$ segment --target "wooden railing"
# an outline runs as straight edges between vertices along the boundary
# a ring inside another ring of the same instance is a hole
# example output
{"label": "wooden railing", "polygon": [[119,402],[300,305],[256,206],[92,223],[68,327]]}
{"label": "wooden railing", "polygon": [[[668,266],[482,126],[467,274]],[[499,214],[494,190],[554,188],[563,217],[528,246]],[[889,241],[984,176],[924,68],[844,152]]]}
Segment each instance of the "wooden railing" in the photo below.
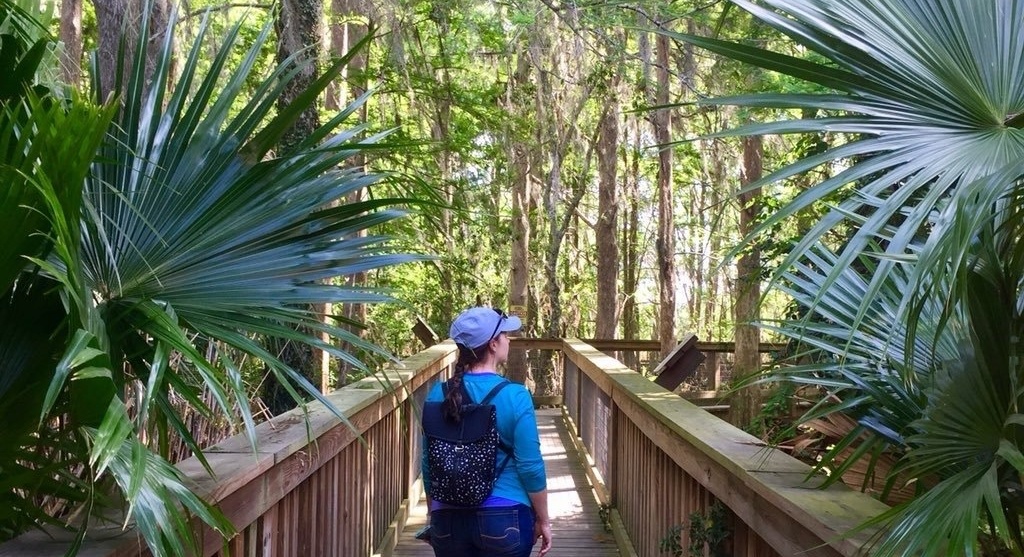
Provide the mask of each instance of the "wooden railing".
{"label": "wooden railing", "polygon": [[[726,417],[729,411],[728,391],[723,390],[723,375],[729,376],[727,369],[734,359],[735,342],[711,342],[697,341],[696,347],[704,357],[699,373],[698,383],[703,384],[704,388],[692,390],[679,388],[678,395],[720,417]],[[647,374],[658,365],[661,351],[660,341],[655,340],[631,339],[582,339],[584,343],[617,360],[638,373]],[[511,345],[512,350],[545,351],[562,351],[563,339],[514,338]],[[765,365],[774,360],[777,354],[785,350],[786,345],[778,343],[760,343],[759,348]],[[543,400],[548,403],[560,402],[560,396]],[[767,399],[770,392],[765,392],[762,398]]]}
{"label": "wooden railing", "polygon": [[[805,482],[810,468],[783,453],[765,448],[759,440],[735,428],[655,384],[594,347],[577,340],[561,340],[550,348],[564,353],[564,413],[591,472],[594,487],[616,531],[625,532],[620,545],[623,557],[656,557],[665,554],[658,545],[678,525],[687,525],[692,514],[706,514],[716,500],[728,507],[730,533],[725,554],[738,557],[855,555],[868,534],[844,537],[842,533],[887,509],[880,502],[838,484],[823,491]],[[350,423],[346,424],[318,403],[310,406],[307,420],[299,409],[257,426],[259,445],[255,454],[243,436],[233,437],[208,449],[207,456],[215,474],[211,478],[194,459],[178,465],[200,496],[218,505],[240,533],[226,542],[213,531],[202,530],[202,556],[222,556],[225,542],[232,555],[277,557],[390,555],[409,512],[410,501],[420,500],[419,457],[421,449],[417,411],[432,382],[449,374],[455,358],[454,345],[448,341],[426,350],[373,378],[359,381],[328,396]],[[133,531],[93,529],[80,554],[98,557],[133,557],[148,554]],[[62,556],[68,547],[69,537],[32,532],[0,546],[0,557]],[[689,543],[687,527],[681,528],[682,548]]]}
{"label": "wooden railing", "polygon": [[766,448],[760,441],[651,382],[595,348],[580,341],[564,341],[564,410],[590,462],[598,496],[611,510],[612,521],[621,524],[638,556],[645,557],[664,555],[659,543],[678,525],[684,551],[689,543],[688,523],[692,514],[707,515],[713,503],[718,500],[729,509],[731,533],[722,554],[739,557],[780,555],[813,557],[857,554],[868,534],[842,537],[854,527],[888,509],[873,498],[838,484],[822,490],[805,481],[811,468],[784,453]]}
{"label": "wooden railing", "polygon": [[[230,438],[208,449],[206,455],[215,475],[211,478],[194,457],[178,465],[199,496],[217,505],[240,533],[226,543],[231,556],[339,556],[364,557],[375,554],[390,554],[408,514],[408,500],[419,501],[419,470],[420,438],[417,411],[433,381],[448,374],[455,359],[455,344],[448,342],[437,345],[379,373],[378,377],[361,380],[327,396],[350,423],[346,424],[318,402],[309,406],[308,423],[300,408],[257,426],[258,448],[255,453],[244,435]],[[93,528],[79,555],[109,557],[148,555],[134,531],[122,532],[117,527]],[[68,534],[32,532],[0,546],[0,556],[62,556],[70,544]],[[201,533],[202,556],[223,556],[224,539],[208,528]]]}
{"label": "wooden railing", "polygon": [[[661,358],[661,349],[660,342],[655,340],[630,339],[582,339],[586,344],[618,360],[638,372],[648,375],[657,366]],[[723,381],[723,374],[728,375],[726,369],[731,363],[735,350],[735,342],[715,342],[697,341],[696,348],[706,357],[701,366],[700,375],[707,387],[698,391],[704,397],[712,397],[721,388]],[[513,338],[512,349],[533,350],[561,350],[561,339]],[[783,351],[787,345],[778,343],[760,343],[759,349],[765,362],[771,359],[771,354]]]}

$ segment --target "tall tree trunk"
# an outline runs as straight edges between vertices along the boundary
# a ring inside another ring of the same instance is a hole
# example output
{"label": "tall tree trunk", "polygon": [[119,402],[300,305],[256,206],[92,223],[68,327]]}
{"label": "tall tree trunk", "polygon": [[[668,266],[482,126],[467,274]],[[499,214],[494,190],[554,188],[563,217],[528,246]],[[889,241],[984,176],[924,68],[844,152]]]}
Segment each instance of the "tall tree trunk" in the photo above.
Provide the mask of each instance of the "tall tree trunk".
{"label": "tall tree trunk", "polygon": [[[442,147],[436,151],[437,178],[441,186],[447,207],[455,206],[456,184],[452,178],[453,172],[451,154],[448,144],[451,140],[452,109],[454,102],[453,86],[450,69],[451,60],[448,50],[450,23],[448,9],[441,4],[435,4],[430,13],[431,19],[437,27],[437,45],[440,58],[437,66],[433,68],[434,78],[441,86],[441,90],[432,101],[433,120],[431,124],[431,140]],[[442,217],[442,227],[446,253],[452,254],[457,252],[455,240],[460,235],[456,229],[461,225],[454,217],[452,210],[444,210]],[[451,297],[447,302],[450,318],[455,314],[465,302]],[[445,284],[453,284],[451,272],[446,266],[441,272]],[[454,289],[448,289],[454,295]]]}
{"label": "tall tree trunk", "polygon": [[[529,255],[530,241],[529,210],[530,183],[528,158],[519,145],[513,148],[512,171],[512,234],[509,303],[508,313],[518,316],[522,320],[524,329],[529,330],[531,323],[530,317],[534,312],[529,312],[529,285],[530,263]],[[525,350],[515,350],[510,352],[507,367],[509,380],[525,384],[530,377]]]}
{"label": "tall tree trunk", "polygon": [[[528,210],[531,233],[531,255],[541,252],[539,237],[543,238],[542,232],[545,221],[543,207],[543,188],[540,178],[546,157],[543,147],[546,134],[542,125],[534,125],[528,135],[529,139],[524,145],[524,155],[528,163],[530,184]],[[541,286],[543,278],[543,265],[534,264],[535,259],[531,259],[528,279],[530,283],[528,314],[530,318],[531,331],[536,335],[546,334],[548,313],[545,289]],[[533,392],[537,392],[537,385],[546,383],[544,376],[551,361],[550,353],[537,350],[530,354],[527,372],[528,376],[526,384]],[[540,95],[526,92],[520,106],[527,107],[536,114],[543,114],[543,102]],[[547,50],[543,36],[540,31],[533,31],[530,44],[531,59],[537,57]],[[536,86],[539,79],[537,70],[530,85]],[[534,64],[531,73],[537,68]]]}
{"label": "tall tree trunk", "polygon": [[[661,348],[661,357],[665,358],[676,345],[675,320],[676,279],[675,274],[675,237],[672,169],[673,153],[670,145],[671,111],[667,108],[657,109],[652,119],[655,140],[660,147],[658,173],[658,227],[657,248],[659,279],[659,337]],[[657,84],[656,101],[659,106],[667,105],[669,101],[669,40],[667,36],[659,34],[656,39],[657,61]]]}
{"label": "tall tree trunk", "polygon": [[[703,268],[707,262],[707,257],[703,256],[704,234],[701,232],[709,230],[703,223],[708,206],[707,201],[707,180],[701,180],[700,186],[689,188],[682,205],[686,223],[700,223],[695,232],[692,226],[687,226],[688,234],[683,238],[682,263],[686,277],[680,288],[685,299],[685,306],[691,330],[703,339],[708,338],[701,334],[700,305],[704,283],[704,275]],[[696,67],[693,45],[686,43],[683,47],[683,56],[677,58],[676,62],[678,67],[681,93],[685,96],[694,86]],[[685,135],[685,118],[677,118],[675,122],[678,136]],[[693,19],[687,19],[687,34],[695,34]]]}
{"label": "tall tree trunk", "polygon": [[544,205],[548,220],[549,231],[548,248],[544,263],[545,287],[550,309],[548,320],[547,336],[554,338],[563,336],[562,329],[562,320],[561,287],[557,274],[557,266],[565,229],[561,229],[558,209],[561,193],[562,151],[558,148],[558,142],[554,141],[554,147],[551,152],[547,183],[545,184]]}
{"label": "tall tree trunk", "polygon": [[[688,310],[697,329],[698,334],[702,340],[708,340],[707,336],[700,331],[699,326],[702,322],[701,318],[703,285],[705,284],[707,274],[704,269],[708,264],[708,259],[706,251],[706,244],[704,236],[707,232],[699,232],[688,235],[687,243],[689,247],[686,251],[693,254],[692,259],[692,285],[687,304]],[[697,223],[699,231],[710,231],[707,222],[708,201],[709,197],[708,192],[711,187],[705,178],[696,190],[697,199],[691,208],[690,222]]]}
{"label": "tall tree trunk", "polygon": [[[367,22],[372,19],[363,0],[331,0],[329,15],[328,33],[330,44],[330,52],[333,57],[341,57],[363,39],[368,31]],[[367,87],[365,76],[367,64],[367,54],[365,50],[355,56],[342,72],[342,80],[328,85],[325,96],[325,108],[331,113],[339,111],[365,92]],[[366,120],[364,114],[360,121]]]}
{"label": "tall tree trunk", "polygon": [[[330,8],[330,21],[329,30],[331,56],[339,57],[345,54],[363,39],[368,31],[366,22],[370,19],[366,5],[359,0],[332,0]],[[367,85],[365,81],[367,61],[367,55],[365,50],[352,58],[344,70],[339,83],[331,84],[325,98],[325,107],[329,113],[340,111],[366,91]],[[337,381],[330,381],[330,355],[323,351],[320,361],[322,384],[325,390],[346,384],[353,370],[351,365],[346,362],[339,363]],[[362,324],[366,322],[366,305],[359,303],[344,303],[340,313],[350,322]],[[366,286],[367,281],[366,272],[359,272],[344,278],[345,286],[358,289]],[[353,167],[365,170],[365,155],[361,152],[353,156],[349,163]],[[349,194],[344,202],[357,203],[363,200],[364,190],[358,190]],[[364,328],[357,326],[346,326],[354,334],[364,337]],[[367,117],[365,103],[359,110],[359,120],[364,123]],[[357,349],[348,342],[342,344],[341,349],[352,352]],[[366,230],[356,232],[356,238],[366,236]],[[331,311],[326,306],[324,315],[330,315]]]}
{"label": "tall tree trunk", "polygon": [[[550,158],[551,162],[544,194],[544,204],[549,226],[549,242],[544,267],[546,282],[545,289],[549,298],[548,302],[551,308],[548,325],[548,337],[566,337],[566,330],[562,323],[561,285],[558,279],[558,263],[563,243],[586,189],[581,182],[573,184],[572,196],[568,203],[562,202],[562,179],[563,163],[568,147],[570,130],[560,130],[554,135],[560,139],[552,146]],[[588,142],[581,172],[581,176],[588,176],[590,166],[597,143],[597,134],[595,129],[595,133]],[[577,111],[569,120],[574,121],[580,115]],[[563,213],[559,215],[559,207],[563,208]]]}
{"label": "tall tree trunk", "polygon": [[[547,26],[535,25],[531,51],[531,59],[537,70],[536,75],[537,87],[535,95],[539,136],[538,145],[547,147],[545,155],[547,166],[546,178],[543,184],[542,205],[548,231],[545,255],[542,266],[546,312],[546,324],[545,337],[561,337],[561,313],[560,286],[557,274],[557,264],[564,232],[559,225],[558,210],[562,195],[562,182],[563,138],[559,112],[561,108],[555,96],[553,81],[558,76],[549,68],[557,66],[558,52],[552,46],[547,35]],[[548,64],[544,63],[545,58],[550,58]]]}
{"label": "tall tree trunk", "polygon": [[705,247],[706,253],[705,274],[707,287],[703,320],[706,332],[705,340],[719,340],[713,336],[720,322],[716,316],[716,304],[722,304],[724,297],[722,290],[723,273],[715,272],[719,263],[713,259],[721,253],[723,234],[717,233],[726,221],[726,204],[721,203],[721,193],[726,181],[724,158],[721,140],[711,138],[711,184],[709,190],[709,198],[705,217],[707,221],[705,230],[711,231]]}
{"label": "tall tree trunk", "polygon": [[[317,79],[322,27],[323,6],[321,0],[282,0],[278,17],[274,24],[278,34],[277,61],[283,63],[294,55],[291,63],[303,68],[285,88],[278,100],[278,110],[284,110]],[[323,356],[305,343],[276,341],[273,349],[284,363],[302,375],[314,385],[325,387],[323,375]],[[307,137],[319,126],[318,112],[315,105],[304,111],[282,138],[278,146],[278,155],[286,154]],[[268,377],[262,397],[272,412],[276,414],[288,409],[295,404],[280,385]],[[320,306],[309,308],[325,318],[326,307]],[[306,334],[316,334],[307,329]]]}
{"label": "tall tree trunk", "polygon": [[[278,107],[282,110],[287,107],[316,80],[321,49],[323,6],[322,0],[281,0],[279,15],[275,23],[278,38],[277,59],[278,63],[283,63],[295,54],[294,64],[302,68],[283,91],[278,101]],[[316,106],[312,106],[301,114],[291,129],[282,138],[280,146],[281,153],[287,152],[308,136],[319,126],[319,118]]]}
{"label": "tall tree trunk", "polygon": [[[522,318],[524,333],[530,331],[536,314],[536,306],[531,312],[529,283],[530,271],[530,245],[531,237],[530,214],[531,183],[530,174],[530,155],[520,140],[518,130],[511,129],[514,124],[507,123],[505,133],[511,169],[512,191],[512,234],[509,303],[509,312]],[[515,72],[506,93],[507,105],[513,113],[529,105],[529,100],[524,97],[524,86],[529,83],[531,66],[525,52],[518,52]],[[507,367],[507,375],[511,381],[526,384],[531,378],[526,351],[516,349],[510,352]]]}
{"label": "tall tree trunk", "polygon": [[82,0],[62,0],[60,8],[60,21],[59,34],[63,49],[61,53],[61,61],[62,77],[67,84],[77,85],[81,77],[81,61],[83,50],[82,23]]}
{"label": "tall tree trunk", "polygon": [[[99,97],[104,100],[112,93],[116,82],[118,53],[123,39],[125,50],[124,65],[120,70],[126,75],[130,75],[131,65],[142,27],[142,10],[144,3],[137,0],[93,0],[96,13],[99,38],[98,43],[98,70],[100,74],[100,86]],[[150,77],[154,73],[157,56],[167,29],[169,10],[168,0],[153,0],[150,16],[145,69],[146,80],[142,87],[148,90]]]}
{"label": "tall tree trunk", "polygon": [[[547,251],[544,263],[545,291],[550,310],[547,325],[548,337],[560,337],[568,334],[563,322],[562,284],[559,280],[558,269],[563,242],[576,214],[578,206],[587,190],[584,180],[589,174],[597,143],[598,129],[597,125],[585,144],[585,154],[580,170],[569,179],[571,199],[566,203],[563,187],[566,158],[573,148],[578,149],[578,122],[592,88],[586,85],[575,90],[554,82],[559,76],[543,67],[538,67],[539,93],[537,97],[541,105],[537,115],[545,124],[543,138],[547,148],[549,166],[544,189],[543,202],[549,230]],[[553,365],[548,365],[536,378],[538,394],[552,394],[557,387]],[[548,49],[551,68],[569,68],[567,51],[572,45],[558,45]],[[561,80],[573,81],[572,69]],[[561,89],[556,90],[556,85],[561,85]]]}
{"label": "tall tree trunk", "polygon": [[[734,378],[741,380],[760,372],[759,339],[759,329],[754,323],[759,317],[758,307],[760,299],[760,252],[755,243],[737,261],[737,272],[735,308],[735,353]],[[739,427],[749,427],[760,413],[761,398],[759,385],[751,385],[742,389],[732,397],[730,409],[730,422]],[[761,178],[763,150],[761,136],[743,138],[743,173],[741,183],[743,187]],[[753,228],[760,204],[760,190],[740,193],[740,234],[746,236]]]}
{"label": "tall tree trunk", "polygon": [[[623,252],[623,306],[622,311],[623,339],[636,339],[639,335],[639,315],[637,310],[636,295],[639,279],[638,233],[639,229],[639,202],[638,183],[640,155],[634,142],[639,142],[640,132],[639,128],[640,120],[632,117],[631,121],[634,129],[633,140],[629,139],[628,131],[624,143],[629,146],[624,152],[624,165],[630,169],[623,179],[626,216],[624,217],[622,246]],[[623,363],[632,369],[637,369],[639,364],[637,352],[630,351],[623,354]],[[625,158],[632,153],[632,159]]]}
{"label": "tall tree trunk", "polygon": [[611,84],[612,95],[601,118],[598,142],[597,146],[599,182],[598,218],[595,231],[597,248],[597,310],[595,332],[595,338],[615,338],[618,314],[618,290],[617,285],[619,262],[617,235],[618,228],[617,171],[617,156],[619,133],[619,120],[618,97],[615,84]]}

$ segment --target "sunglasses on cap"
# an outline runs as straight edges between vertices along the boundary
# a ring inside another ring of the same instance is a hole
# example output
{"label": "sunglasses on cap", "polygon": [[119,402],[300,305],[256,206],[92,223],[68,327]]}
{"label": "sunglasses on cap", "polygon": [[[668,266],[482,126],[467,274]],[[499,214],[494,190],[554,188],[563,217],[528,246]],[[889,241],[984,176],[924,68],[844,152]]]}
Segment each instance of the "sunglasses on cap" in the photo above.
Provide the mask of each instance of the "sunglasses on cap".
{"label": "sunglasses on cap", "polygon": [[489,340],[493,340],[499,334],[498,332],[503,322],[508,319],[508,314],[502,310],[495,308],[491,308],[498,314],[499,318],[494,330],[490,336]]}

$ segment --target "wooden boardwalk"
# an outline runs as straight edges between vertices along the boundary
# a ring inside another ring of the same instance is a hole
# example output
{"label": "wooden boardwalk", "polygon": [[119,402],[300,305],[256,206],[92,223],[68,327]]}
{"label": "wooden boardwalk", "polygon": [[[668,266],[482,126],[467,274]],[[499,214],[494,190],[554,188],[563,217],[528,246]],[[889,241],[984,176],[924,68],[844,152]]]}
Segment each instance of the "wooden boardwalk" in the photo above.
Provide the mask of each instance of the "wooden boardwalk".
{"label": "wooden boardwalk", "polygon": [[[613,536],[604,529],[599,513],[599,506],[589,483],[579,455],[571,440],[560,409],[546,409],[537,411],[537,417],[543,456],[545,461],[549,496],[549,510],[551,515],[553,531],[553,545],[548,557],[618,557],[619,553]],[[433,551],[426,543],[415,539],[413,534],[428,522],[425,502],[421,501],[411,512],[408,521],[393,555],[405,557],[433,557]],[[533,554],[537,555],[537,545]]]}

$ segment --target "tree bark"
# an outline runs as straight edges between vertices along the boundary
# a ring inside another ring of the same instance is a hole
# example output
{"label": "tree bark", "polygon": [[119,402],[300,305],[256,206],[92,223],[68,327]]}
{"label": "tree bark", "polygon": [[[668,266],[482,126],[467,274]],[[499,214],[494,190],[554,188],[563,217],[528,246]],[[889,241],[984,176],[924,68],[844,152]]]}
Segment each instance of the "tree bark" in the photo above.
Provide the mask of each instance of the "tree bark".
{"label": "tree bark", "polygon": [[619,262],[617,235],[618,225],[617,172],[617,156],[619,133],[619,111],[618,96],[613,82],[611,97],[602,116],[597,147],[599,183],[598,217],[596,225],[597,263],[597,310],[595,332],[595,338],[615,338],[617,326],[619,298],[617,285]]}
{"label": "tree bark", "polygon": [[[565,336],[567,331],[563,321],[562,281],[558,277],[560,254],[567,235],[572,242],[572,225],[578,207],[586,191],[585,182],[589,177],[597,142],[598,126],[583,144],[579,135],[579,123],[583,110],[591,96],[593,84],[584,79],[583,64],[587,61],[573,58],[571,52],[578,52],[579,43],[567,41],[546,45],[542,55],[534,54],[532,58],[537,69],[538,93],[538,107],[537,116],[542,125],[541,143],[546,148],[549,164],[544,185],[543,204],[548,226],[547,248],[544,264],[546,302],[549,308],[546,334],[551,337]],[[538,394],[551,394],[558,390],[553,365],[547,365],[535,375]],[[571,152],[585,148],[582,164],[567,167],[577,171],[569,175],[565,164]],[[546,29],[536,44],[550,41],[550,30]],[[567,322],[574,325],[575,316],[571,311]],[[580,87],[567,87],[566,83],[581,83]],[[569,196],[565,195],[564,184],[569,184]]]}
{"label": "tree bark", "polygon": [[[330,20],[329,31],[331,56],[340,57],[347,53],[366,36],[368,29],[366,22],[370,19],[367,6],[359,0],[332,0],[330,8]],[[367,87],[365,78],[368,59],[365,50],[352,58],[342,73],[341,81],[330,86],[325,95],[325,107],[329,113],[340,111],[366,91]],[[346,362],[339,363],[337,380],[330,386],[330,356],[323,351],[320,364],[322,381],[325,390],[346,385],[353,368]],[[343,303],[340,311],[346,319],[355,323],[366,323],[367,305],[359,303]],[[367,286],[367,272],[359,272],[344,278],[346,286],[357,289]],[[353,156],[350,163],[352,167],[365,170],[365,155],[360,152]],[[344,203],[358,203],[363,200],[364,192],[360,189],[348,195]],[[365,122],[367,117],[365,104],[359,109],[359,122]],[[364,330],[360,327],[346,326],[353,334],[364,336]],[[348,343],[343,343],[341,349],[351,352],[356,348]],[[359,230],[354,237],[365,237],[367,230]]]}
{"label": "tree bark", "polygon": [[553,146],[550,156],[550,166],[544,193],[544,207],[547,215],[549,232],[548,237],[548,247],[544,263],[545,286],[550,312],[548,318],[548,324],[547,336],[553,338],[562,336],[562,321],[561,287],[557,274],[557,266],[565,230],[561,227],[558,212],[558,207],[561,196],[562,162],[563,154],[558,145],[559,141],[553,141]]}
{"label": "tree bark", "polygon": [[[558,263],[564,239],[586,190],[581,183],[574,184],[572,196],[568,203],[560,202],[562,197],[562,178],[563,162],[569,143],[569,130],[557,130],[555,137],[559,138],[552,147],[550,158],[551,162],[544,194],[544,204],[549,226],[549,242],[544,267],[546,283],[545,289],[549,297],[550,311],[547,333],[549,337],[560,337],[567,335],[562,323],[561,285],[558,279]],[[589,176],[590,168],[597,142],[597,129],[594,134],[589,138],[580,176]],[[572,114],[568,121],[576,121],[582,108],[582,102]],[[558,210],[561,205],[564,211],[560,216]]]}
{"label": "tree bark", "polygon": [[[300,72],[287,84],[278,100],[278,110],[284,110],[317,79],[322,27],[323,6],[321,0],[282,0],[275,26],[278,35],[277,54],[278,63],[287,63],[302,67]],[[305,343],[280,341],[274,343],[281,361],[305,377],[312,385],[329,388],[329,381],[324,381],[323,370],[324,355]],[[279,142],[277,155],[282,156],[291,151],[320,125],[316,102],[310,107],[304,111]],[[295,403],[281,394],[282,388],[276,381],[268,380],[262,397],[275,414],[287,409]],[[326,318],[326,306],[310,307],[313,312]],[[315,335],[314,331],[304,330],[304,334]]]}
{"label": "tree bark", "polygon": [[128,17],[129,0],[93,0],[97,21],[98,40],[97,61],[100,87],[99,96],[100,100],[106,100],[113,90],[116,82],[118,53],[123,38],[126,51],[125,61],[132,58],[126,54],[134,52],[141,22]]}
{"label": "tree bark", "polygon": [[81,77],[81,61],[83,50],[82,23],[82,0],[62,0],[60,8],[60,18],[59,35],[63,48],[61,52],[61,64],[62,76],[65,82],[72,85],[77,85]]}
{"label": "tree bark", "polygon": [[[99,98],[105,101],[114,89],[119,70],[117,66],[118,54],[122,41],[125,49],[121,71],[127,77],[130,73],[142,26],[142,8],[144,3],[137,0],[93,0],[96,13],[99,38],[98,43]],[[153,0],[149,24],[150,30],[146,50],[144,91],[148,90],[163,39],[167,30],[169,7],[167,0]]]}
{"label": "tree bark", "polygon": [[711,139],[711,160],[709,196],[705,207],[709,208],[705,216],[707,229],[712,231],[709,236],[706,249],[707,257],[704,266],[704,275],[707,286],[703,314],[703,320],[706,330],[705,340],[717,340],[713,332],[721,322],[716,317],[716,306],[728,299],[722,284],[723,278],[729,278],[725,273],[716,272],[719,263],[711,259],[721,253],[723,234],[714,232],[726,222],[726,205],[721,203],[721,191],[726,183],[725,163],[726,154],[719,139]]}
{"label": "tree bark", "polygon": [[[328,30],[331,57],[341,57],[366,36],[368,29],[367,22],[372,19],[364,2],[360,0],[331,0]],[[339,111],[365,92],[367,87],[365,76],[367,65],[367,54],[365,50],[355,56],[342,72],[341,81],[332,83],[327,87],[324,107],[330,112]],[[365,120],[364,114],[361,120]]]}
{"label": "tree bark", "polygon": [[[278,107],[282,110],[287,107],[317,79],[321,47],[323,5],[322,0],[281,0],[278,18],[275,23],[278,38],[277,53],[277,63],[283,63],[293,56],[292,64],[302,68],[284,89],[278,101]],[[280,144],[281,153],[286,153],[308,136],[319,126],[319,116],[315,106],[311,106],[301,114],[293,126],[283,137]]]}
{"label": "tree bark", "polygon": [[[759,317],[760,287],[760,252],[755,241],[737,261],[737,272],[735,308],[735,347],[734,380],[742,380],[760,372],[759,330],[755,323]],[[730,404],[730,422],[738,427],[751,427],[760,413],[761,399],[759,385],[750,385],[737,392],[732,398]],[[762,177],[763,148],[761,136],[743,138],[743,172],[741,182],[742,188]],[[753,229],[760,206],[758,189],[739,194],[740,210],[740,235],[745,236]]]}
{"label": "tree bark", "polygon": [[[639,214],[638,184],[640,155],[630,141],[627,126],[627,137],[624,142],[631,147],[624,150],[623,158],[624,166],[631,170],[623,177],[623,197],[626,214],[623,220],[622,238],[623,296],[622,321],[623,339],[635,339],[639,337],[639,314],[637,310],[636,295],[639,279],[639,256],[638,252]],[[623,353],[623,363],[632,369],[637,369],[640,364],[636,350]],[[632,142],[638,142],[640,135],[640,119],[630,118],[634,131]],[[632,153],[632,159],[627,157]]]}
{"label": "tree bark", "polygon": [[[562,245],[577,208],[586,190],[577,179],[571,179],[571,201],[565,202],[563,185],[566,159],[571,150],[579,144],[578,121],[594,87],[587,82],[578,88],[564,88],[564,82],[573,80],[583,60],[575,60],[570,65],[568,52],[574,45],[567,43],[550,44],[549,36],[545,35],[533,46],[545,46],[546,63],[535,52],[532,58],[537,69],[538,93],[537,117],[542,124],[541,144],[546,145],[549,164],[543,195],[543,203],[548,225],[548,247],[544,264],[545,290],[550,308],[546,333],[551,337],[563,336],[561,288],[557,270]],[[587,140],[582,165],[578,176],[588,176],[597,141],[597,126],[595,132]],[[566,70],[564,74],[558,73],[551,68]]]}
{"label": "tree bark", "polygon": [[[659,285],[659,338],[661,346],[661,358],[666,358],[676,344],[675,325],[676,273],[675,254],[675,233],[673,199],[673,154],[672,147],[668,146],[672,122],[670,109],[663,108],[656,110],[652,118],[655,140],[659,147],[659,163],[657,175],[658,185],[658,234],[656,244],[657,248]],[[668,53],[670,45],[668,37],[659,34],[656,40],[657,78],[656,103],[663,106],[669,103],[669,90]]]}
{"label": "tree bark", "polygon": [[[513,124],[506,124],[506,140],[511,169],[512,191],[512,235],[509,301],[509,312],[520,317],[523,322],[524,333],[529,334],[536,311],[532,311],[529,303],[530,249],[531,236],[530,215],[531,182],[530,177],[530,158],[525,147],[518,139],[518,135],[512,128]],[[517,56],[516,69],[511,81],[506,103],[512,111],[520,110],[524,104],[528,106],[528,99],[523,98],[523,86],[529,83],[531,66],[525,53],[519,52]],[[512,381],[525,384],[531,379],[526,351],[516,349],[510,351],[507,367],[507,376]]]}

